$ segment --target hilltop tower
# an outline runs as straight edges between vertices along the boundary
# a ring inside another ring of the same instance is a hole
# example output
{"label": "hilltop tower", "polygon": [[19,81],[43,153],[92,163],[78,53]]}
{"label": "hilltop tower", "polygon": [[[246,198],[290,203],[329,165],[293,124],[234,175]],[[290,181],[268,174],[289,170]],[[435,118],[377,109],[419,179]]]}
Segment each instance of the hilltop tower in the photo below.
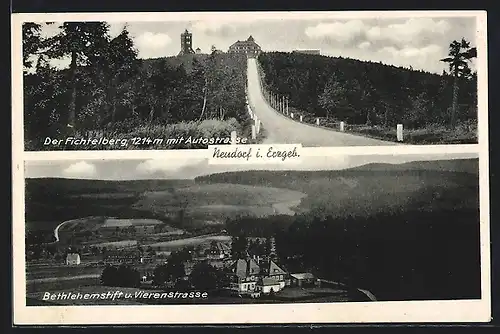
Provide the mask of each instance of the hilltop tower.
{"label": "hilltop tower", "polygon": [[192,47],[192,33],[191,33],[186,29],[181,35],[181,49],[179,53],[179,55],[191,54],[195,54],[195,52]]}

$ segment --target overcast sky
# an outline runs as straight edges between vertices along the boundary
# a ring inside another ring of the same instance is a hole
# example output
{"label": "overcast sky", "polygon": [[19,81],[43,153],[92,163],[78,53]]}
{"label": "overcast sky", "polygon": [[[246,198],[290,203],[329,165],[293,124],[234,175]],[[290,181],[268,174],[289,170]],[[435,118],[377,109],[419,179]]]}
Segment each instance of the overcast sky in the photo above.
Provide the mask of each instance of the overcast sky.
{"label": "overcast sky", "polygon": [[[242,19],[229,16],[210,20],[163,22],[111,22],[110,34],[115,37],[126,24],[134,40],[140,58],[151,58],[177,55],[180,50],[180,34],[187,28],[193,33],[193,48],[201,48],[203,52],[208,53],[212,44],[225,52],[231,44],[238,40],[246,40],[251,34],[264,51],[291,51],[295,49],[319,49],[323,55],[348,57],[363,60],[380,61],[384,63],[441,73],[446,65],[438,60],[447,56],[448,48],[451,41],[464,37],[475,45],[476,22],[474,17],[436,17],[350,19],[346,20],[332,19],[286,19],[286,13],[279,19],[260,19],[258,14],[249,14]],[[44,28],[43,35],[52,35],[57,32],[58,23]],[[57,63],[63,67],[69,62],[64,60]]]}
{"label": "overcast sky", "polygon": [[57,161],[25,161],[25,177],[30,178],[55,177],[85,179],[116,180],[163,179],[191,179],[198,176],[230,171],[259,170],[338,170],[373,163],[383,163],[398,164],[413,161],[446,160],[470,158],[477,158],[478,154],[462,154],[404,155],[377,155],[349,156],[339,155],[323,157],[309,157],[299,164],[292,167],[282,164],[271,165],[267,164],[243,165],[209,165],[206,158],[179,158],[151,159],[147,160],[141,159],[106,160],[70,160],[66,159]]}

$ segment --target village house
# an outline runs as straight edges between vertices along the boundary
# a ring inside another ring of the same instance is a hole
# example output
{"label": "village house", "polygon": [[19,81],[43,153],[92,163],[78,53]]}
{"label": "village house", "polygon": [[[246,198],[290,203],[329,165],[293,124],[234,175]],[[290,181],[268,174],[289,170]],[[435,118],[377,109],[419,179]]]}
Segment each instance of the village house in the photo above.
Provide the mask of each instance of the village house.
{"label": "village house", "polygon": [[66,257],[66,265],[79,265],[81,262],[80,255],[77,253],[68,253]]}
{"label": "village house", "polygon": [[229,289],[234,292],[240,294],[249,294],[253,296],[263,293],[264,294],[275,293],[282,290],[287,284],[287,272],[280,267],[274,260],[262,260],[257,257],[252,258],[242,259],[236,260],[229,269],[230,283]]}
{"label": "village house", "polygon": [[294,274],[290,274],[291,284],[291,285],[300,287],[315,284],[316,280],[315,276],[311,273],[292,273]]}

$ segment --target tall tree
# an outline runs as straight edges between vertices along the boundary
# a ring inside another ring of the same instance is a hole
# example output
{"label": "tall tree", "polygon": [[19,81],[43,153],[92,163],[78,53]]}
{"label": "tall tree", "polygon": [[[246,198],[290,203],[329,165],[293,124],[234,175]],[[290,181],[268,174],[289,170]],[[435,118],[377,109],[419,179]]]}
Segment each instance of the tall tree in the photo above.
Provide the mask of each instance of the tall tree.
{"label": "tall tree", "polygon": [[441,59],[441,61],[449,64],[449,69],[454,78],[453,85],[453,95],[450,119],[450,127],[454,128],[456,124],[456,117],[458,105],[459,85],[459,78],[465,76],[465,77],[470,76],[471,71],[468,62],[473,58],[477,58],[477,50],[475,47],[471,47],[469,42],[464,38],[460,42],[455,40],[450,43],[448,57]]}
{"label": "tall tree", "polygon": [[319,104],[326,112],[326,118],[329,118],[337,109],[344,108],[348,106],[348,102],[346,98],[347,91],[343,85],[339,82],[332,78],[327,83],[322,93],[319,97]]}
{"label": "tall tree", "polygon": [[96,61],[98,65],[95,69],[97,76],[102,72],[104,86],[107,88],[107,102],[111,122],[115,122],[118,99],[117,92],[122,85],[138,73],[140,63],[137,57],[138,53],[134,46],[133,42],[126,27],[124,27],[119,35],[111,40],[106,44],[101,56]]}
{"label": "tall tree", "polygon": [[70,57],[69,78],[71,97],[69,105],[69,109],[67,126],[71,131],[75,131],[77,113],[76,109],[77,87],[77,71],[79,66],[92,65],[99,59],[109,42],[109,25],[105,22],[64,22],[60,27],[60,32],[47,40],[49,48],[47,52],[49,57],[58,58]]}
{"label": "tall tree", "polygon": [[192,284],[195,289],[203,291],[212,290],[224,287],[227,283],[226,277],[225,273],[221,270],[214,267],[208,263],[202,262],[195,265],[190,275],[190,277]]}
{"label": "tall tree", "polygon": [[25,72],[32,66],[32,61],[30,58],[38,52],[42,47],[43,40],[40,33],[42,28],[41,24],[30,22],[24,22],[22,28],[23,65]]}

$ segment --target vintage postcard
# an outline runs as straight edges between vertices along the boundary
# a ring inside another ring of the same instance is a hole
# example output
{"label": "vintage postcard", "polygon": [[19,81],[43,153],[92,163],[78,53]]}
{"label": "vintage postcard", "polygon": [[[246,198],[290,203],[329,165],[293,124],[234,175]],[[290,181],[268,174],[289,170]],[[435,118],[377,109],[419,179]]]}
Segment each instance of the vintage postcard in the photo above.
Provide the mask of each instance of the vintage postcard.
{"label": "vintage postcard", "polygon": [[265,143],[294,144],[299,142],[308,147],[443,144],[478,144],[478,107],[487,92],[477,87],[486,77],[486,18],[481,12],[426,12],[362,13],[228,12],[224,13],[181,13],[47,14],[13,15],[16,113],[24,134],[24,148],[29,151],[56,150],[190,149],[230,143],[247,144]]}
{"label": "vintage postcard", "polygon": [[489,322],[491,317],[486,12],[457,11],[421,12],[289,12],[13,14],[13,199],[14,321],[15,325],[386,323]]}

